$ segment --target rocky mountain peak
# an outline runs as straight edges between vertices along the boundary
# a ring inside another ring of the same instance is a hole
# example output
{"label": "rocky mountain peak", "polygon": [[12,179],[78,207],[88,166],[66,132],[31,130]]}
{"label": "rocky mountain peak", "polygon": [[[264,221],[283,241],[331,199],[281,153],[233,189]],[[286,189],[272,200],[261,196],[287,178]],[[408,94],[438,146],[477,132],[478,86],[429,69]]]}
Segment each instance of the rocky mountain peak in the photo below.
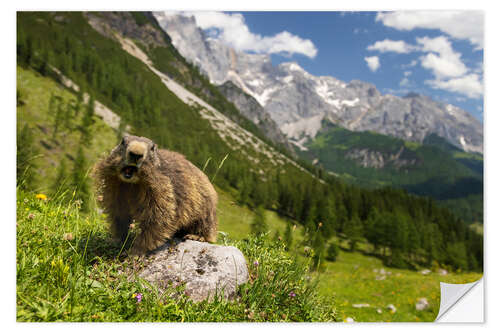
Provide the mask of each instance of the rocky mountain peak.
{"label": "rocky mountain peak", "polygon": [[333,77],[312,75],[295,62],[286,62],[274,67],[269,56],[260,54],[250,54],[234,50],[217,39],[209,38],[200,29],[196,29],[195,23],[192,19],[183,24],[174,16],[162,16],[159,20],[161,27],[171,36],[175,46],[184,57],[198,66],[208,76],[211,81],[219,85],[229,80],[259,103],[280,129],[293,143],[301,145],[305,139],[313,139],[321,128],[323,119],[327,119],[345,128],[355,131],[371,131],[400,138],[411,141],[422,142],[427,135],[434,133],[444,138],[449,142],[466,151],[483,152],[483,135],[482,124],[465,111],[455,106],[435,101],[425,96],[417,94],[409,94],[403,98],[391,95],[382,95],[373,84],[357,80],[346,83]]}

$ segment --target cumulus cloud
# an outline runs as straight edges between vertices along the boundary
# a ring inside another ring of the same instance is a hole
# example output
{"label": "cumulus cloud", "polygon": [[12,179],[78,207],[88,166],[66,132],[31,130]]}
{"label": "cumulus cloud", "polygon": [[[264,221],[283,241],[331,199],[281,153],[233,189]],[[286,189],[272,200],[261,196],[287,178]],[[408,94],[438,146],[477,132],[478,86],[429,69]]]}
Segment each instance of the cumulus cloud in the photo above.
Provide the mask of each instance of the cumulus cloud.
{"label": "cumulus cloud", "polygon": [[378,13],[376,17],[376,21],[380,21],[386,26],[401,30],[412,30],[417,28],[430,29],[437,29],[445,33],[454,38],[467,40],[478,49],[483,49],[484,43],[484,13],[481,11],[450,11],[400,11],[394,12]]}
{"label": "cumulus cloud", "polygon": [[428,80],[424,82],[434,88],[446,90],[448,91],[460,93],[470,98],[480,98],[483,93],[483,87],[480,78],[477,74],[473,73],[464,76],[455,78],[447,79],[442,79]]}
{"label": "cumulus cloud", "polygon": [[417,43],[421,46],[421,51],[429,53],[420,58],[423,67],[432,71],[436,77],[440,78],[443,77],[456,77],[464,75],[468,69],[462,61],[461,58],[461,54],[453,50],[451,43],[445,36],[437,36],[439,37],[431,38],[427,37],[417,38]]}
{"label": "cumulus cloud", "polygon": [[[434,77],[434,79],[425,81],[425,83],[435,89],[440,89],[462,94],[470,98],[480,98],[483,92],[481,75],[482,73],[480,64],[470,70],[464,63],[461,58],[461,53],[454,50],[448,37],[442,35],[434,38],[426,37],[417,37],[415,46],[402,41],[395,41],[386,39],[382,41],[378,41],[366,48],[370,51],[408,53],[412,52],[423,53],[418,59],[423,69],[430,70]],[[404,76],[399,84],[402,87],[408,86],[411,82],[408,78],[412,71],[405,71]],[[414,59],[410,64],[402,65],[401,68],[407,68],[415,66],[418,62]],[[375,67],[375,60],[372,61]],[[368,62],[367,58],[364,59]]]}
{"label": "cumulus cloud", "polygon": [[372,56],[370,57],[365,57],[364,60],[366,61],[367,65],[372,72],[376,72],[380,66],[379,56]]}
{"label": "cumulus cloud", "polygon": [[406,43],[405,41],[399,40],[397,41],[386,39],[382,41],[378,41],[373,44],[368,46],[367,50],[371,51],[388,52],[405,53],[409,53],[415,50],[415,47]]}
{"label": "cumulus cloud", "polygon": [[295,54],[293,53],[302,54],[310,58],[314,58],[317,53],[317,49],[311,40],[294,35],[287,31],[283,31],[273,36],[263,36],[258,34],[252,33],[246,24],[243,15],[237,13],[229,14],[220,12],[198,11],[192,12],[166,12],[165,15],[180,14],[187,16],[194,16],[198,26],[204,30],[211,29],[214,37],[219,39],[239,51],[270,54],[274,53]]}

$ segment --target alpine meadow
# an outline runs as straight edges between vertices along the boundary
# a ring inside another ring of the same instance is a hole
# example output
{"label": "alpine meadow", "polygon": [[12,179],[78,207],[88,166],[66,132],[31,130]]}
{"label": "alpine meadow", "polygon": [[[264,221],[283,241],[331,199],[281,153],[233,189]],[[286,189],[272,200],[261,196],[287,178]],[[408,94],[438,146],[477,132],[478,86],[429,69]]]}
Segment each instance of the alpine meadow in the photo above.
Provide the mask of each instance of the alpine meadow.
{"label": "alpine meadow", "polygon": [[[464,148],[444,123],[449,138],[437,131],[418,141],[370,128],[346,126],[347,120],[327,115],[320,119],[315,135],[306,135],[296,129],[304,122],[287,123],[269,112],[273,102],[281,115],[293,112],[289,103],[305,103],[305,97],[272,96],[266,105],[236,80],[218,79],[212,66],[225,57],[207,53],[215,48],[202,29],[184,30],[194,20],[180,16],[166,17],[154,12],[17,12],[17,150],[16,293],[17,321],[131,321],[135,322],[268,321],[434,321],[439,310],[439,282],[468,283],[480,279],[483,271],[483,174],[482,131],[471,125],[474,141]],[[128,255],[132,241],[114,242],[92,179],[95,164],[119,144],[125,134],[151,138],[159,147],[180,153],[206,174],[217,192],[218,246],[235,246],[245,255],[249,280],[238,286],[235,298],[216,297],[196,303],[182,292],[182,284],[165,292],[137,277],[145,261]],[[395,104],[423,108],[447,108],[421,95],[389,98]],[[260,55],[218,50],[233,62],[232,72],[238,73],[237,65],[255,64],[251,57]],[[288,64],[269,70],[265,82],[280,81],[269,75],[294,75]],[[302,73],[296,91],[307,91],[314,80]],[[364,85],[353,81],[345,87],[364,96]],[[421,311],[414,306],[424,297],[429,304]],[[381,95],[373,90],[370,98]]]}

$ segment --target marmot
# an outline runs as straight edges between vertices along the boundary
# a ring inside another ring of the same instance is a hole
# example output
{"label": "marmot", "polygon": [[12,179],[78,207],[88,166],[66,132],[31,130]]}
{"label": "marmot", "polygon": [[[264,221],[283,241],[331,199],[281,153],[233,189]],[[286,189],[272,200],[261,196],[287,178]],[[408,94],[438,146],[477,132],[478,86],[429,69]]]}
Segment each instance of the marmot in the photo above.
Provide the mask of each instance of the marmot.
{"label": "marmot", "polygon": [[174,236],[201,241],[215,242],[217,234],[216,208],[218,196],[207,176],[182,155],[178,153],[158,148],[152,140],[144,137],[124,136],[120,144],[115,147],[108,156],[97,163],[94,172],[98,192],[102,197],[103,210],[108,214],[113,235],[124,241],[133,220],[139,226],[139,232],[130,253],[140,255],[155,249]]}

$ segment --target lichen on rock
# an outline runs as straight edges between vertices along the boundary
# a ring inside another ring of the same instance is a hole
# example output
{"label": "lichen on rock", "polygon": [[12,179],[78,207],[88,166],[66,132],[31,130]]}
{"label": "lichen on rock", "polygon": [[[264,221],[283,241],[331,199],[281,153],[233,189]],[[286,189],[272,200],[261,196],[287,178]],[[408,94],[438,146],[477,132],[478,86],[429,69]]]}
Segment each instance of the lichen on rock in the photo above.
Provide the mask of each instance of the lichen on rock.
{"label": "lichen on rock", "polygon": [[237,293],[238,286],[248,281],[249,276],[246,261],[241,251],[232,246],[224,246],[189,240],[183,241],[175,240],[154,251],[149,257],[145,266],[139,274],[139,277],[157,286],[161,290],[165,290],[169,285],[174,287],[184,284],[184,293],[194,301],[200,301],[206,299],[212,299],[216,295],[222,295],[227,299],[233,299]]}

